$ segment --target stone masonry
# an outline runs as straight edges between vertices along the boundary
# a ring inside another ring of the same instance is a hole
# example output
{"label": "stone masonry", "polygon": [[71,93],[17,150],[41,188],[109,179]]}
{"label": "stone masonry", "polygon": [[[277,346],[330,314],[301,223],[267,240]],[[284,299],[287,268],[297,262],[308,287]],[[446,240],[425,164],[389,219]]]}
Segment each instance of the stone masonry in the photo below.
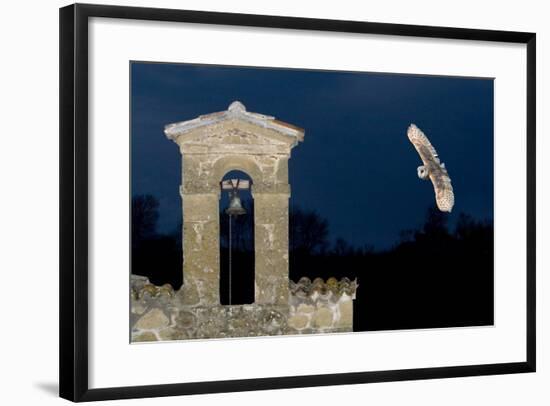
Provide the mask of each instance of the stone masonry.
{"label": "stone masonry", "polygon": [[[353,300],[355,296],[356,283],[345,280],[339,282],[332,278],[327,281],[302,279],[296,285],[288,279],[288,203],[290,195],[290,186],[288,182],[288,162],[293,148],[304,140],[304,130],[262,114],[248,112],[242,103],[235,101],[224,111],[200,116],[192,120],[170,124],[165,127],[165,135],[178,145],[182,156],[182,183],[180,187],[183,215],[183,286],[177,293],[168,286],[158,287],[133,274],[131,291],[132,297],[131,318],[132,342],[180,339],[346,331],[352,331]],[[255,276],[255,304],[224,306],[220,304],[219,288],[220,282],[219,216],[220,180],[231,170],[241,170],[251,177],[254,202]]]}
{"label": "stone masonry", "polygon": [[176,292],[169,286],[158,287],[150,284],[147,278],[132,274],[131,299],[131,342],[237,337],[249,337],[279,335],[346,332],[353,331],[353,305],[357,284],[344,278],[340,281],[330,277],[326,282],[319,278],[312,281],[302,277],[298,283],[290,281],[289,290],[289,301],[288,305],[267,304],[232,305],[228,306],[191,306],[184,303],[182,290]]}

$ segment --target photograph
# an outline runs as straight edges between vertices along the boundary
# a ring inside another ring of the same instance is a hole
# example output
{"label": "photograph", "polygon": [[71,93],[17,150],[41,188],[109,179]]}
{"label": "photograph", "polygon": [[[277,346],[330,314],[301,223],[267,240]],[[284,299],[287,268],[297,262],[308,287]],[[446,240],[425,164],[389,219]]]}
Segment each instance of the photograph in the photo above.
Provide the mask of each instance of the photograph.
{"label": "photograph", "polygon": [[490,326],[494,324],[494,78],[408,74],[401,72],[367,72],[175,63],[163,61],[130,61],[130,229],[131,241],[129,287],[130,343],[315,334],[357,334],[375,331]]}
{"label": "photograph", "polygon": [[[450,390],[453,380],[482,386],[486,380],[521,379],[531,395],[541,392],[528,382],[537,382],[537,284],[538,202],[537,97],[537,25],[514,14],[494,13],[494,7],[479,8],[475,25],[454,17],[472,15],[469,7],[435,15],[429,7],[414,7],[414,12],[377,14],[375,8],[334,7],[331,13],[305,6],[300,12],[282,8],[253,13],[247,8],[198,9],[160,6],[73,4],[59,8],[58,59],[54,67],[59,76],[59,115],[47,114],[58,126],[59,251],[58,305],[58,332],[49,340],[59,342],[59,397],[76,402],[209,394],[215,399],[227,392],[322,393],[328,405],[340,402],[342,397],[387,401],[394,393],[394,403],[435,396],[429,404],[447,403],[449,393],[464,393],[459,403],[492,403],[496,391]],[[15,201],[36,206],[39,171],[29,169],[30,182],[20,183],[34,197]],[[43,146],[25,150],[50,159],[55,155]],[[498,399],[518,403],[516,394],[505,390]],[[416,394],[401,391],[413,380]],[[255,405],[266,396],[249,394]],[[37,209],[24,209],[26,218]],[[40,271],[43,255],[36,255]]]}

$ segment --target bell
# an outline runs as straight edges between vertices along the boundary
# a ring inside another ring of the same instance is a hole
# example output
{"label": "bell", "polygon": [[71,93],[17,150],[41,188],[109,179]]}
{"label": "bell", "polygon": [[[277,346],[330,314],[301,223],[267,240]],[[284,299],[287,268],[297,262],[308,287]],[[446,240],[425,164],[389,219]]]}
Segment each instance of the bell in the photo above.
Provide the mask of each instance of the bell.
{"label": "bell", "polygon": [[240,197],[239,196],[237,190],[233,190],[231,193],[229,206],[226,210],[225,212],[230,216],[237,216],[246,214],[246,210],[243,208]]}

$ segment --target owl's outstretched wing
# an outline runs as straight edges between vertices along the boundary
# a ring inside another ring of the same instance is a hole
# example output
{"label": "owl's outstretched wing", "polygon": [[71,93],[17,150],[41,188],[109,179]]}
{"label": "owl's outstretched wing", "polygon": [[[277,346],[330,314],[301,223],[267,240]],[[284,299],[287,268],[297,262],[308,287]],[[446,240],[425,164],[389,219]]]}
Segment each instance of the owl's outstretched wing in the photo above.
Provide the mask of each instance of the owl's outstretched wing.
{"label": "owl's outstretched wing", "polygon": [[417,151],[425,166],[429,166],[435,163],[439,163],[438,153],[432,145],[429,140],[426,136],[415,124],[411,124],[407,131],[407,135],[410,141],[413,145]]}
{"label": "owl's outstretched wing", "polygon": [[451,212],[454,205],[454,194],[453,189],[450,178],[445,168],[443,166],[440,171],[430,172],[429,176],[434,186],[436,201],[439,210],[446,212]]}
{"label": "owl's outstretched wing", "polygon": [[408,129],[407,134],[408,138],[415,148],[424,164],[434,188],[436,202],[439,210],[450,213],[454,205],[454,194],[450,178],[446,168],[440,161],[437,152],[423,132],[416,126],[416,125],[411,124]]}

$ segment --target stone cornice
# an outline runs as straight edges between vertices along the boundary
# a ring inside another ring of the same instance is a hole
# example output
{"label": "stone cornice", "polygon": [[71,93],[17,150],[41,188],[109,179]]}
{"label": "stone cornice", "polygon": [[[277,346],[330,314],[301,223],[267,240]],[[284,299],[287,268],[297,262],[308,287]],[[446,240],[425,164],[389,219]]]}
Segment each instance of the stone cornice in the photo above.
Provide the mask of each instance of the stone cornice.
{"label": "stone cornice", "polygon": [[281,134],[292,138],[296,142],[303,141],[304,133],[303,129],[290,124],[275,119],[275,117],[247,111],[244,105],[238,101],[234,101],[228,108],[228,110],[200,116],[194,119],[170,124],[166,125],[164,131],[167,137],[172,140],[179,143],[178,138],[198,128],[210,126],[229,120],[238,120],[275,131]]}

